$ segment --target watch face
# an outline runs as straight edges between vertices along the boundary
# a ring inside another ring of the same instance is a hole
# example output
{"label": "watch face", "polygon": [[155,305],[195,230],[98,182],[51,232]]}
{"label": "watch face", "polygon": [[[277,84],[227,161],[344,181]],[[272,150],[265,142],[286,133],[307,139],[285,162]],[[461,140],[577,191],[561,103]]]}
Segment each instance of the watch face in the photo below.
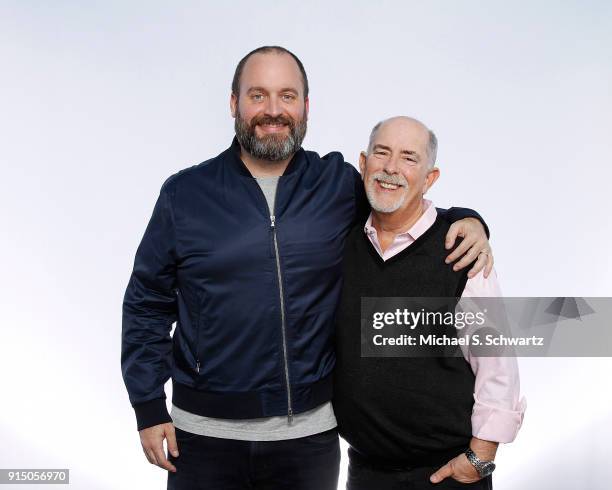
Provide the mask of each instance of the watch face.
{"label": "watch face", "polygon": [[485,464],[484,464],[482,468],[481,469],[480,474],[482,477],[486,477],[492,474],[496,467],[494,463],[490,462]]}

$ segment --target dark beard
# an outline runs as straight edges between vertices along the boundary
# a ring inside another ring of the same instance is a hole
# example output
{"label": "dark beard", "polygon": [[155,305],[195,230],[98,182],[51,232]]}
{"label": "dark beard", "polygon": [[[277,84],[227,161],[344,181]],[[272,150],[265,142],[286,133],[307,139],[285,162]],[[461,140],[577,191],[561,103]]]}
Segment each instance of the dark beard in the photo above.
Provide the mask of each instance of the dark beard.
{"label": "dark beard", "polygon": [[[307,125],[307,121],[305,112],[303,117],[297,124],[294,119],[281,115],[276,117],[264,116],[254,117],[249,125],[242,117],[237,108],[235,120],[235,133],[239,142],[244,149],[256,159],[275,162],[284,160],[289,158],[300,149],[302,143],[306,133]],[[255,127],[259,124],[275,124],[286,124],[289,128],[289,133],[287,136],[270,134],[260,138],[255,135]]]}

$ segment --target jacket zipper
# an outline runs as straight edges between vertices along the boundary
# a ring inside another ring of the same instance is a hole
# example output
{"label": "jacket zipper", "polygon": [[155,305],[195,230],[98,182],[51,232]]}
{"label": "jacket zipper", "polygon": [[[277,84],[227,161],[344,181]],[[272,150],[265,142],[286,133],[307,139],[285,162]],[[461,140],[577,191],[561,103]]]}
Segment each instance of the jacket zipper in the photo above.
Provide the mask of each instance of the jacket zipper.
{"label": "jacket zipper", "polygon": [[[198,316],[196,326],[196,365],[195,369],[198,374],[199,374],[200,365],[199,356],[199,326],[201,305],[199,300],[198,302]],[[179,296],[180,298],[180,291],[178,288],[174,291],[177,297],[177,301],[180,301]]]}
{"label": "jacket zipper", "polygon": [[204,293],[200,291],[197,298],[198,303],[198,313],[196,327],[196,365],[195,369],[197,374],[199,374],[201,365],[199,357],[200,351],[199,352],[200,344],[200,339],[199,335],[200,333],[202,310],[202,297]]}
{"label": "jacket zipper", "polygon": [[275,215],[270,216],[274,247],[279,288],[281,316],[281,326],[283,349],[284,371],[287,390],[288,423],[291,424],[293,419],[293,413],[288,365],[287,342],[284,296],[281,271],[278,245],[276,232]]}

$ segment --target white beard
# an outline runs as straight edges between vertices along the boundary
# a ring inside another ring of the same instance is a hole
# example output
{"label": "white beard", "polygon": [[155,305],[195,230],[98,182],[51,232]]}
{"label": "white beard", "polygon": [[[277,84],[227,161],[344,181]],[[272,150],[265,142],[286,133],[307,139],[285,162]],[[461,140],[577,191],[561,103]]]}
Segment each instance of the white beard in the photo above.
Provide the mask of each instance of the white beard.
{"label": "white beard", "polygon": [[384,205],[378,197],[376,187],[378,184],[376,180],[380,178],[384,183],[385,177],[380,174],[376,174],[371,176],[365,186],[366,194],[371,207],[374,211],[381,213],[392,213],[398,210],[406,201],[409,191],[408,184],[403,178],[399,179],[393,179],[395,184],[401,183],[404,187],[401,188],[401,192],[394,202]]}

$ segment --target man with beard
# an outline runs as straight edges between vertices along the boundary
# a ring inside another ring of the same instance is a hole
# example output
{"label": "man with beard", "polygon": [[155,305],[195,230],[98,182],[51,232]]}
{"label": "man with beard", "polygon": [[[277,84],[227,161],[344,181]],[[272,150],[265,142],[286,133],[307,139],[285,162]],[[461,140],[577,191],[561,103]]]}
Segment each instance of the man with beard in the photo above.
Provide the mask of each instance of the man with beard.
{"label": "man with beard", "polygon": [[[333,403],[340,433],[350,444],[348,490],[411,488],[415,490],[430,489],[435,482],[441,488],[457,488],[457,481],[467,488],[490,489],[497,443],[513,441],[522,423],[526,403],[519,399],[519,380],[516,359],[512,357],[474,357],[468,349],[462,350],[463,357],[443,356],[437,347],[410,358],[362,356],[361,311],[363,297],[416,298],[447,298],[501,296],[495,272],[485,278],[481,273],[469,278],[465,270],[456,271],[443,261],[447,253],[444,244],[448,225],[424,195],[439,177],[439,169],[434,166],[437,150],[437,138],[426,126],[413,118],[395,117],[377,124],[372,131],[367,151],[360,155],[360,165],[371,213],[365,224],[357,224],[346,239],[343,291],[337,317],[335,378]],[[427,327],[421,324],[414,329],[415,349],[419,349],[419,336]],[[455,332],[449,324],[450,336]]]}
{"label": "man with beard", "polygon": [[[331,373],[334,365],[333,318],[341,288],[341,263],[345,236],[353,223],[365,216],[367,204],[358,172],[337,152],[324,156],[301,149],[308,116],[308,81],[301,61],[281,47],[262,47],[248,54],[238,64],[233,80],[230,104],[237,134],[229,148],[216,157],[171,176],[164,184],[136,256],[123,304],[122,373],[136,416],[142,445],[148,461],[168,470],[168,489],[217,488],[257,488],[336,489],[340,455],[334,414],[331,404]],[[462,244],[450,257],[459,269],[479,258],[473,273],[492,264],[484,229],[479,220],[472,218],[455,222],[448,237],[465,236]],[[166,410],[164,384],[171,376],[173,384],[171,417]],[[444,213],[449,222],[477,213],[455,209]],[[174,320],[178,322],[172,338],[170,332]],[[163,440],[167,441],[168,457],[164,454]]]}

